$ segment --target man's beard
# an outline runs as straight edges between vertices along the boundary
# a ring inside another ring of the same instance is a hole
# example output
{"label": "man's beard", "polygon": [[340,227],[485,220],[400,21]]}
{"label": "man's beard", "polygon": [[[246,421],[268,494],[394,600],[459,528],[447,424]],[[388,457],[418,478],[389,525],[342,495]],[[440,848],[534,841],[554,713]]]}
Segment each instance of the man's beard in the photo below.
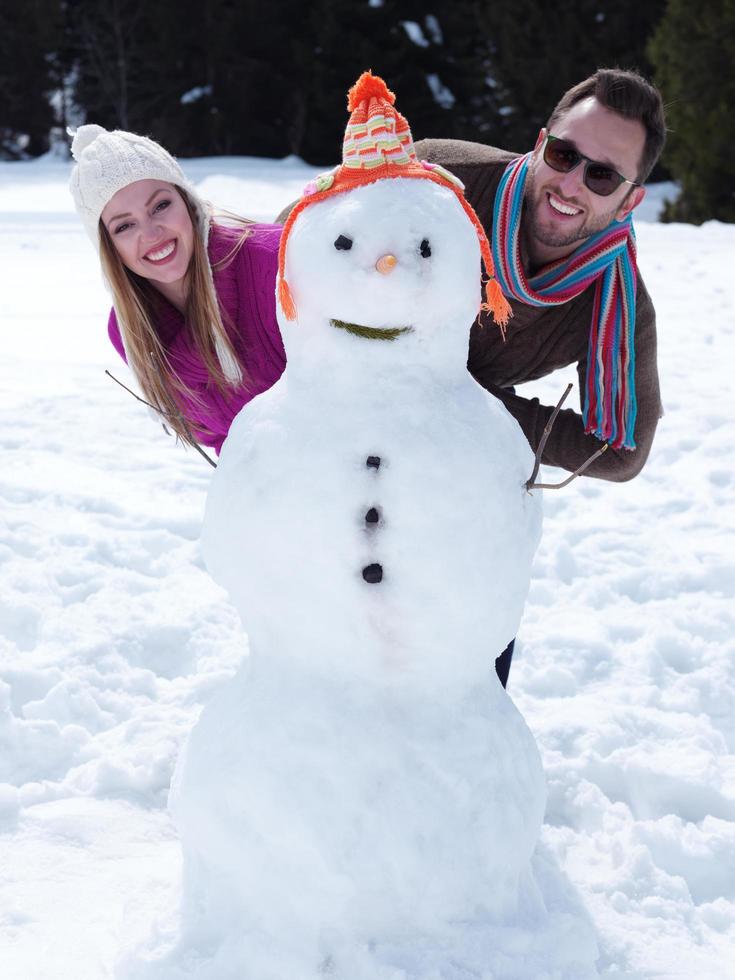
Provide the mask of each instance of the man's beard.
{"label": "man's beard", "polygon": [[561,228],[551,228],[543,224],[539,217],[539,210],[546,205],[546,190],[539,199],[536,192],[535,174],[531,172],[528,176],[524,196],[524,201],[526,212],[526,230],[529,235],[544,245],[552,247],[564,247],[585,240],[608,227],[614,219],[620,204],[600,215],[592,216],[588,214],[582,224],[568,230]]}

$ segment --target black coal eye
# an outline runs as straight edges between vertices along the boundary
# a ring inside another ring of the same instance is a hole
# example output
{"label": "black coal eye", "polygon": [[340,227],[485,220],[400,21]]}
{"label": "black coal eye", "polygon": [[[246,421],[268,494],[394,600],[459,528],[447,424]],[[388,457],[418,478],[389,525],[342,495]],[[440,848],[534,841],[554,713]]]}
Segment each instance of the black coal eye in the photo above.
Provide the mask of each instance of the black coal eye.
{"label": "black coal eye", "polygon": [[334,242],[334,247],[338,250],[350,250],[353,244],[353,240],[348,237],[344,235],[340,235]]}
{"label": "black coal eye", "polygon": [[431,248],[428,239],[423,239],[420,244],[420,253],[423,258],[427,258],[431,256]]}

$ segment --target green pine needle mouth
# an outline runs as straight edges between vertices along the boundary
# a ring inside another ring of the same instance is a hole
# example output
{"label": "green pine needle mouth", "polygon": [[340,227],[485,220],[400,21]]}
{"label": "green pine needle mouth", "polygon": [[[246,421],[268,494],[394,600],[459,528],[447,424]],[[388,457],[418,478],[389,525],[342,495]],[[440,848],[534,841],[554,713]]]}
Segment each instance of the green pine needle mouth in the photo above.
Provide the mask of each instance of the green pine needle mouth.
{"label": "green pine needle mouth", "polygon": [[413,328],[409,326],[396,328],[373,328],[345,322],[340,320],[330,319],[331,325],[337,328],[345,330],[354,335],[369,339],[392,341],[402,334],[412,332]]}

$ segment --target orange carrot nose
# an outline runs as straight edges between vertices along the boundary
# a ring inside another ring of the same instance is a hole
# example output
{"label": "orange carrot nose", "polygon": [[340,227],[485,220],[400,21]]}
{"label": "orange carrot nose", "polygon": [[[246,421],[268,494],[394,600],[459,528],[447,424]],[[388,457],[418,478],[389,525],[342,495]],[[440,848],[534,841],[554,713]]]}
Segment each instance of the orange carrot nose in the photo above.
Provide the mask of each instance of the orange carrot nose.
{"label": "orange carrot nose", "polygon": [[387,275],[392,272],[398,261],[394,255],[390,254],[386,254],[379,258],[376,263],[376,270],[383,275]]}

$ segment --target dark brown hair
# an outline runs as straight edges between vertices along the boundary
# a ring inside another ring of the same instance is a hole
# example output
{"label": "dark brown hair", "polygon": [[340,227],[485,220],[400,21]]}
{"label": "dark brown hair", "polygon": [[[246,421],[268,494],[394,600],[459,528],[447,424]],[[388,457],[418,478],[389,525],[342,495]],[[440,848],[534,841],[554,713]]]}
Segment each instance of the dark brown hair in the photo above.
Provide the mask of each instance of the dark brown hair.
{"label": "dark brown hair", "polygon": [[663,149],[666,132],[664,110],[660,92],[642,76],[634,71],[615,68],[603,68],[568,90],[561,98],[548,119],[547,129],[551,131],[554,124],[576,104],[592,96],[602,105],[628,119],[640,121],[645,130],[645,141],[638,168],[637,180],[642,183],[647,179]]}

